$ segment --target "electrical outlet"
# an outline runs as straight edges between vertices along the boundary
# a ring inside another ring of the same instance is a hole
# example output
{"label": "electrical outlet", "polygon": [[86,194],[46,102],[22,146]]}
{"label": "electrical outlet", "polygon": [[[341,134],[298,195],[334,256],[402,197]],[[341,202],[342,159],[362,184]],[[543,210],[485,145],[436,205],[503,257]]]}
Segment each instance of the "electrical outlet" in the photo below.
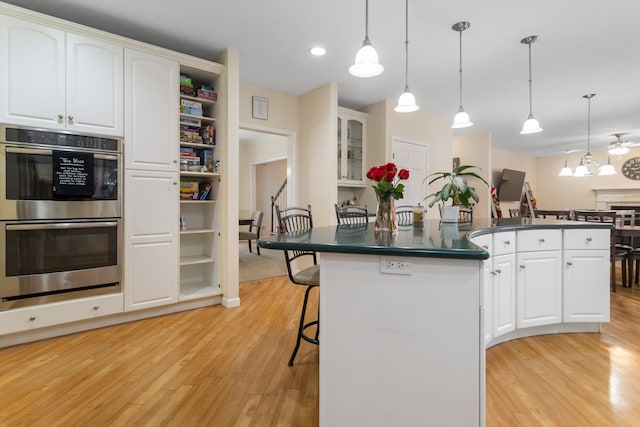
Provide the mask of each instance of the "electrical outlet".
{"label": "electrical outlet", "polygon": [[392,274],[411,275],[412,271],[413,261],[409,258],[397,258],[381,257],[380,264],[380,272],[383,273]]}

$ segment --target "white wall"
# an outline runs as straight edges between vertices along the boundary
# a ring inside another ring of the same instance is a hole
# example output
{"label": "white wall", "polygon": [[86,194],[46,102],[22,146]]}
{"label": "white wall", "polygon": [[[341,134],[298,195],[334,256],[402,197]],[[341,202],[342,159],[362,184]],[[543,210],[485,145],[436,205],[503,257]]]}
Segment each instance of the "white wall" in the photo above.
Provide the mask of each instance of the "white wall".
{"label": "white wall", "polygon": [[[453,142],[453,157],[460,157],[460,165],[471,165],[479,167],[471,170],[483,178],[491,184],[491,135],[489,132],[460,137],[456,137]],[[476,178],[471,177],[467,183],[475,189],[479,197],[479,201],[474,209],[474,218],[490,218],[492,201],[490,199],[490,191],[489,187]]]}

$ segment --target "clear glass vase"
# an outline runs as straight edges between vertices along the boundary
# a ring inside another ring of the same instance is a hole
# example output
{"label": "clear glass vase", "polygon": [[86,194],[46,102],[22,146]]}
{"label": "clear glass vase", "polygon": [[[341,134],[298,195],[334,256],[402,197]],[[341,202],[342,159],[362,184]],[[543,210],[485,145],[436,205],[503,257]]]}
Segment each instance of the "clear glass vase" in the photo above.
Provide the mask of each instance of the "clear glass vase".
{"label": "clear glass vase", "polygon": [[395,198],[390,194],[376,194],[377,198],[377,206],[374,230],[378,231],[397,232],[398,228],[395,209]]}

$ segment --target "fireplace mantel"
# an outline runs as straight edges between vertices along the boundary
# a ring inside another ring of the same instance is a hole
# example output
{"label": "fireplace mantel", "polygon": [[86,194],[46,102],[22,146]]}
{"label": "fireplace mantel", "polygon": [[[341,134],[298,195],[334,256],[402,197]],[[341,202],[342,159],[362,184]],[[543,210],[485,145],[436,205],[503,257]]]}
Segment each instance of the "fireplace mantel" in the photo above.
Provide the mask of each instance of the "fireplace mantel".
{"label": "fireplace mantel", "polygon": [[591,190],[596,194],[597,209],[602,210],[608,210],[612,206],[636,206],[640,205],[640,189],[636,188],[620,188],[616,189],[595,189]]}

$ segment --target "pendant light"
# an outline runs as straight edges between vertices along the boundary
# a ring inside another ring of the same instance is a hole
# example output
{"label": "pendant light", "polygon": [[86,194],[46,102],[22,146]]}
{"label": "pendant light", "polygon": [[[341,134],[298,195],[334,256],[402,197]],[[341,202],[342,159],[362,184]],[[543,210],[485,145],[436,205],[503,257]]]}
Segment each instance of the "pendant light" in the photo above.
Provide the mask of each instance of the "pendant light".
{"label": "pendant light", "polygon": [[615,175],[616,171],[609,158],[605,161],[601,162],[594,160],[593,156],[590,152],[590,122],[591,100],[596,94],[587,94],[582,97],[588,100],[587,140],[587,152],[580,160],[580,162],[573,175],[576,177],[591,176],[598,172],[598,175],[604,176],[611,175]]}
{"label": "pendant light", "polygon": [[413,112],[418,110],[419,108],[416,104],[414,95],[411,92],[408,85],[408,48],[409,44],[408,35],[408,0],[406,0],[406,29],[405,52],[405,89],[403,94],[399,97],[398,104],[394,110],[397,112]]}
{"label": "pendant light", "polygon": [[364,78],[377,76],[383,72],[384,68],[378,61],[378,54],[371,44],[368,34],[368,0],[366,0],[365,23],[365,37],[362,46],[358,51],[355,59],[355,63],[349,68],[349,72],[356,77],[362,77]]}
{"label": "pendant light", "polygon": [[456,128],[464,128],[472,126],[473,124],[470,120],[469,116],[464,110],[462,103],[462,33],[463,31],[469,28],[470,24],[469,22],[462,21],[457,23],[452,26],[452,30],[459,32],[459,102],[459,106],[458,113],[454,116],[454,121],[451,127],[455,129]]}
{"label": "pendant light", "polygon": [[568,166],[568,162],[569,161],[565,160],[564,166],[561,170],[559,174],[559,176],[573,176],[574,172],[572,171],[571,167]]}
{"label": "pendant light", "polygon": [[520,133],[523,134],[529,134],[541,132],[543,130],[539,125],[538,121],[534,117],[532,113],[532,89],[531,66],[531,45],[537,40],[538,36],[534,35],[525,38],[521,40],[521,43],[528,45],[529,51],[529,114],[527,120],[524,122],[523,127]]}

